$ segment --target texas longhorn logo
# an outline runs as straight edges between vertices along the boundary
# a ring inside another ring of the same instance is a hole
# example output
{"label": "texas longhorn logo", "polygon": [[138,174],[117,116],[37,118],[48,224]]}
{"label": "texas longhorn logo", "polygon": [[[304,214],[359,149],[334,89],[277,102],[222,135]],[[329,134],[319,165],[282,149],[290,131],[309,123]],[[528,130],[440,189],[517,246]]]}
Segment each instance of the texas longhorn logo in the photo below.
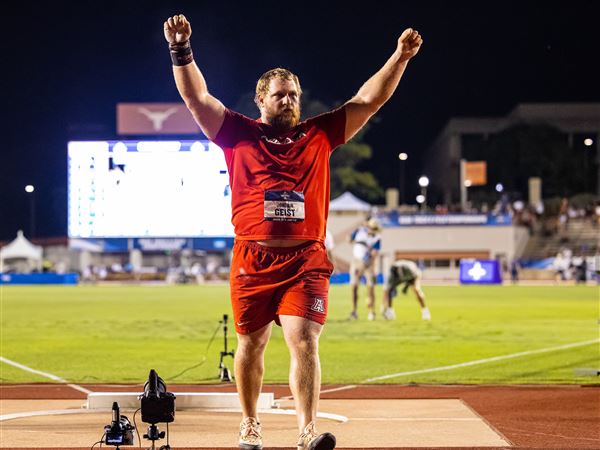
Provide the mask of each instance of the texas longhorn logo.
{"label": "texas longhorn logo", "polygon": [[153,127],[155,131],[159,131],[163,128],[163,123],[172,115],[178,111],[178,109],[174,107],[170,108],[165,111],[151,111],[143,107],[141,107],[137,110],[144,115],[153,123]]}

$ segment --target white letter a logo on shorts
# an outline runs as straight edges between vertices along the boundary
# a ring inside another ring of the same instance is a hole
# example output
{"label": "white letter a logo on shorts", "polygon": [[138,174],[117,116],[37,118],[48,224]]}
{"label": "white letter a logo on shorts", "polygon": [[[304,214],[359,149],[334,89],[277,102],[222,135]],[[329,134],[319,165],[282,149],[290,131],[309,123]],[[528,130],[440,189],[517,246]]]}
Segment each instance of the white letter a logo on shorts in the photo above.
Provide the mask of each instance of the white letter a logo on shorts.
{"label": "white letter a logo on shorts", "polygon": [[309,308],[312,310],[318,312],[323,313],[325,312],[324,308],[323,299],[319,298],[315,298],[314,301],[313,305]]}

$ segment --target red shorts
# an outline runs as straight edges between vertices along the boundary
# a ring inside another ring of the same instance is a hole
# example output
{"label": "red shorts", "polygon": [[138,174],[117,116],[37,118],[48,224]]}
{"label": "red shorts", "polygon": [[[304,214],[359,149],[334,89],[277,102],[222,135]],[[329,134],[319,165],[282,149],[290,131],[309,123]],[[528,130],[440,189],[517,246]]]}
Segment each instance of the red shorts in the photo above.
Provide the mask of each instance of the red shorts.
{"label": "red shorts", "polygon": [[241,334],[248,334],[261,328],[274,320],[279,324],[278,315],[289,315],[303,317],[324,325],[327,313],[329,281],[333,268],[323,243],[311,241],[294,247],[266,247],[252,241],[235,240],[230,275],[231,298],[236,331]]}

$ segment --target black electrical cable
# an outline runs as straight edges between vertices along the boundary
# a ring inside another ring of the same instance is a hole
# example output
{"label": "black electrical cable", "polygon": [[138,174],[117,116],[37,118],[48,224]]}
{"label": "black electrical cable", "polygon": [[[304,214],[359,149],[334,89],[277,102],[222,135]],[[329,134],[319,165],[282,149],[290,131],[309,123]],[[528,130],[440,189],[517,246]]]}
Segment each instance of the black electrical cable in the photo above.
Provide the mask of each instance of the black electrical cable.
{"label": "black electrical cable", "polygon": [[175,379],[179,377],[190,370],[199,367],[206,362],[208,353],[208,351],[214,340],[217,333],[221,327],[223,321],[219,321],[219,323],[212,336],[206,348],[205,354],[204,355],[199,363],[193,366],[189,367],[185,369],[181,372],[169,378],[170,381]]}
{"label": "black electrical cable", "polygon": [[96,445],[99,444],[100,444],[100,448],[101,446],[101,445],[106,434],[107,433],[104,433],[99,441],[96,442],[92,445],[91,450],[93,450]]}
{"label": "black electrical cable", "polygon": [[142,448],[141,444],[141,440],[138,428],[136,422],[135,418],[137,413],[142,409],[140,408],[139,408],[134,412],[133,419],[134,425],[136,432],[138,440],[139,448]]}

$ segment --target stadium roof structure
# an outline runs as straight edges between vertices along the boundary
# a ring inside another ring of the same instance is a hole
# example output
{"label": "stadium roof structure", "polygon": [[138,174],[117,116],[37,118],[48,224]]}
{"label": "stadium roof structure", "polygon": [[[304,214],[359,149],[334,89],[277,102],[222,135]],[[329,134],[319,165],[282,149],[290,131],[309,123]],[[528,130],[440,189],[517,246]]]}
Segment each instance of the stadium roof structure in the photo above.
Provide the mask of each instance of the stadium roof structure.
{"label": "stadium roof structure", "polygon": [[4,247],[0,249],[0,263],[8,259],[25,259],[38,261],[42,261],[42,254],[43,250],[42,247],[34,245],[26,238],[21,230],[19,230],[15,239]]}
{"label": "stadium roof structure", "polygon": [[350,192],[346,191],[338,197],[330,202],[329,211],[370,211],[372,207],[370,204],[360,199],[354,195]]}

